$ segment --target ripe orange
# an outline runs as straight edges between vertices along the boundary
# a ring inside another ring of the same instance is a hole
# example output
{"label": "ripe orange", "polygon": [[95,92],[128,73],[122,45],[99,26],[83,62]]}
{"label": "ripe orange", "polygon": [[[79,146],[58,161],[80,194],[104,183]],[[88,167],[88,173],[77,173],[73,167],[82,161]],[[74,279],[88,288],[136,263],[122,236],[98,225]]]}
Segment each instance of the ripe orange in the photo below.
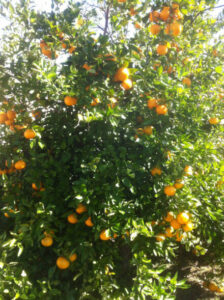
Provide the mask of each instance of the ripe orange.
{"label": "ripe orange", "polygon": [[100,234],[100,239],[104,241],[111,239],[111,238],[108,233],[108,230],[103,230]]}
{"label": "ripe orange", "polygon": [[137,22],[134,24],[134,25],[136,29],[141,29],[142,27],[142,25]]}
{"label": "ripe orange", "polygon": [[151,34],[156,35],[158,35],[160,33],[161,29],[161,27],[157,24],[153,24],[152,26],[151,24],[150,30]]}
{"label": "ripe orange", "polygon": [[74,214],[70,214],[67,218],[68,222],[72,224],[74,224],[78,223],[78,221],[77,216],[73,213]]}
{"label": "ripe orange", "polygon": [[25,168],[26,167],[26,163],[22,160],[20,160],[16,162],[15,165],[15,169],[20,170]]}
{"label": "ripe orange", "polygon": [[166,237],[173,237],[172,228],[168,227],[167,229],[166,227],[165,233]]}
{"label": "ripe orange", "polygon": [[168,35],[171,33],[171,24],[167,24],[164,30],[164,33]]}
{"label": "ripe orange", "polygon": [[81,67],[87,70],[88,71],[93,67],[89,66],[87,66],[89,65],[85,63],[85,64]]}
{"label": "ripe orange", "polygon": [[47,45],[44,40],[41,40],[40,43],[40,48],[46,47]]}
{"label": "ripe orange", "polygon": [[69,96],[66,96],[64,99],[64,103],[68,106],[72,106],[77,104],[77,98]]}
{"label": "ripe orange", "polygon": [[165,106],[167,105],[158,105],[156,108],[156,113],[159,115],[165,115],[168,111],[167,107]]}
{"label": "ripe orange", "polygon": [[174,214],[171,212],[167,212],[167,214],[165,218],[163,219],[167,222],[171,222],[174,218]]}
{"label": "ripe orange", "polygon": [[48,236],[47,236],[41,240],[41,242],[42,246],[47,247],[48,247],[52,246],[53,242],[53,241],[52,237]]}
{"label": "ripe orange", "polygon": [[154,98],[150,99],[147,101],[147,105],[149,109],[152,109],[158,105],[158,100],[156,99],[152,99]]}
{"label": "ripe orange", "polygon": [[77,48],[75,46],[71,46],[68,51],[71,55],[75,50]]}
{"label": "ripe orange", "polygon": [[67,269],[70,265],[70,263],[66,258],[62,257],[58,257],[56,263],[57,267],[60,269]]}
{"label": "ripe orange", "polygon": [[192,167],[187,165],[186,167],[185,165],[184,172],[187,177],[188,176],[193,175],[193,168]]}
{"label": "ripe orange", "polygon": [[163,45],[161,44],[157,46],[157,54],[160,55],[166,55],[168,53],[168,49],[167,45]]}
{"label": "ripe orange", "polygon": [[183,14],[181,13],[179,9],[175,9],[173,13],[173,19],[175,20],[179,20],[183,18]]}
{"label": "ripe orange", "polygon": [[11,110],[7,111],[7,116],[9,120],[14,120],[16,117],[16,112]]}
{"label": "ripe orange", "polygon": [[168,196],[174,196],[176,192],[176,188],[173,186],[166,186],[164,189],[164,193]]}
{"label": "ripe orange", "polygon": [[188,223],[189,219],[190,219],[189,214],[186,213],[186,212],[182,212],[177,215],[177,219],[178,223],[180,223],[182,225]]}
{"label": "ripe orange", "polygon": [[152,176],[159,175],[163,174],[162,173],[162,170],[156,167],[152,169],[151,172]]}
{"label": "ripe orange", "polygon": [[186,232],[192,231],[194,227],[193,228],[193,224],[191,221],[189,222],[183,226],[183,230]]}
{"label": "ripe orange", "polygon": [[172,227],[176,230],[180,228],[181,226],[176,219],[173,219],[170,223],[171,227]]}
{"label": "ripe orange", "polygon": [[122,67],[123,68],[119,68],[116,73],[115,75],[116,79],[115,81],[126,81],[124,80],[128,79],[129,75],[130,75],[129,70],[128,68]]}
{"label": "ripe orange", "polygon": [[5,122],[8,118],[7,119],[7,114],[3,112],[0,112],[0,124],[4,124]]}
{"label": "ripe orange", "polygon": [[163,7],[162,11],[160,13],[160,19],[164,21],[167,21],[169,19],[170,15],[170,7]]}
{"label": "ripe orange", "polygon": [[86,206],[81,203],[80,203],[77,208],[76,211],[78,214],[81,214],[87,211],[87,210]]}
{"label": "ripe orange", "polygon": [[144,133],[148,135],[151,135],[153,131],[153,127],[151,126],[147,126],[143,128]]}
{"label": "ripe orange", "polygon": [[161,233],[162,234],[158,234],[156,237],[156,239],[158,242],[162,242],[166,239],[166,235]]}
{"label": "ripe orange", "polygon": [[9,126],[13,125],[14,121],[12,120],[7,119],[5,122],[5,125]]}
{"label": "ripe orange", "polygon": [[100,102],[99,98],[93,98],[92,103],[91,101],[91,106],[95,106],[100,103]]}
{"label": "ripe orange", "polygon": [[189,88],[191,86],[191,82],[190,78],[185,77],[182,81],[182,83],[188,86]]}
{"label": "ripe orange", "polygon": [[170,24],[170,29],[171,33],[175,36],[177,36],[181,34],[183,30],[183,26],[177,22],[174,22]]}
{"label": "ripe orange", "polygon": [[63,42],[62,41],[62,45],[61,43],[63,49],[66,49],[67,48],[67,44]]}
{"label": "ripe orange", "polygon": [[130,7],[130,15],[133,16],[137,14],[138,13],[134,10],[133,6],[131,9]]}
{"label": "ripe orange", "polygon": [[209,290],[214,292],[218,290],[218,286],[213,283],[209,283],[208,288]]}
{"label": "ripe orange", "polygon": [[36,184],[34,183],[32,183],[32,188],[37,191],[39,190]]}
{"label": "ripe orange", "polygon": [[149,15],[149,19],[151,22],[155,22],[159,21],[160,15],[161,14],[157,11],[152,11]]}
{"label": "ripe orange", "polygon": [[183,238],[185,236],[182,234],[179,233],[181,232],[176,232],[176,241],[180,242]]}
{"label": "ripe orange", "polygon": [[181,189],[184,185],[184,183],[180,180],[176,180],[176,184],[175,182],[174,186],[176,189]]}
{"label": "ripe orange", "polygon": [[121,83],[121,86],[126,90],[128,90],[132,88],[132,80],[131,79],[127,79],[125,80]]}
{"label": "ripe orange", "polygon": [[85,222],[86,226],[91,227],[93,227],[94,224],[93,224],[90,216]]}
{"label": "ripe orange", "polygon": [[71,255],[70,254],[69,259],[72,263],[73,262],[77,259],[77,254],[75,253]]}
{"label": "ripe orange", "polygon": [[52,58],[52,54],[51,50],[47,47],[43,47],[41,50],[43,54],[49,58]]}
{"label": "ripe orange", "polygon": [[209,123],[212,125],[215,125],[219,123],[220,122],[218,118],[214,117],[209,119]]}
{"label": "ripe orange", "polygon": [[124,3],[128,0],[118,0],[118,3]]}
{"label": "ripe orange", "polygon": [[33,139],[36,135],[36,133],[31,129],[27,129],[26,131],[25,129],[24,136],[26,139]]}

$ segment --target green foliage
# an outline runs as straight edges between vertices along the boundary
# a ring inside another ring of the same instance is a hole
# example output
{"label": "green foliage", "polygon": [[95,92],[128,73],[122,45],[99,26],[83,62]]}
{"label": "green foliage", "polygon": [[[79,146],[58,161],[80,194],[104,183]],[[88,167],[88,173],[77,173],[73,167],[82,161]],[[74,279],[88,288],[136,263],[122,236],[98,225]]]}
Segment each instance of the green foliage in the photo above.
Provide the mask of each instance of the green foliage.
{"label": "green foliage", "polygon": [[[1,5],[1,13],[10,23],[6,26],[1,43],[0,68],[0,105],[3,112],[14,110],[18,114],[11,127],[1,123],[0,166],[1,171],[0,186],[1,207],[0,222],[0,296],[4,299],[174,299],[177,288],[187,288],[185,281],[179,279],[176,270],[176,260],[182,248],[199,256],[206,254],[208,261],[218,265],[223,263],[224,246],[221,242],[224,236],[223,199],[224,162],[223,155],[224,84],[223,79],[223,44],[212,37],[223,27],[223,22],[212,19],[209,12],[218,1],[178,1],[182,15],[183,33],[176,37],[164,33],[165,22],[159,21],[162,31],[155,37],[150,32],[149,13],[154,10],[161,11],[163,6],[172,6],[172,2],[154,1],[120,3],[116,1],[91,5],[69,2],[66,8],[62,9],[63,1],[52,1],[52,12],[37,13],[27,0],[14,4],[4,0]],[[171,225],[163,220],[169,210],[176,215],[183,211],[189,212],[195,230],[186,233],[180,243],[175,238],[166,238],[164,242],[158,242],[156,237]],[[129,67],[133,88],[126,90],[113,78],[120,67]],[[147,107],[147,101],[152,98],[159,99],[159,104],[167,105],[168,113],[162,116]],[[67,258],[77,252],[77,259],[65,270],[58,269],[55,262],[60,255]],[[164,187],[175,183],[178,178],[184,180],[184,185],[172,198],[164,194]],[[78,224],[70,224],[67,220],[68,215],[73,214],[80,203],[87,207],[87,211],[77,215]],[[168,55],[161,56],[156,53],[157,44],[168,43]],[[41,241],[50,231],[54,242],[51,247],[42,247]],[[77,105],[67,107],[64,102],[65,96],[77,97]],[[36,135],[34,139],[25,139],[23,134],[26,128],[34,129]],[[15,162],[20,160],[26,161],[26,168],[20,171],[13,168]],[[100,233],[107,228],[111,239],[103,242],[100,238]],[[106,14],[108,25],[98,23],[102,10]],[[151,171],[155,167],[162,169],[162,175],[152,176]],[[193,174],[186,177],[184,171],[185,166],[192,166]],[[84,223],[90,215],[94,226],[88,228]],[[216,125],[210,124],[208,119],[217,117],[220,122]],[[153,126],[152,134],[143,133],[146,126]],[[187,87],[183,82],[184,77],[191,79],[191,86]],[[130,17],[130,10],[133,6],[138,14]],[[140,29],[134,29],[136,21],[144,26]],[[16,125],[27,126],[20,131]],[[99,104],[91,103],[97,98]],[[111,97],[117,101],[114,106]],[[72,46],[77,47],[69,52]]]}

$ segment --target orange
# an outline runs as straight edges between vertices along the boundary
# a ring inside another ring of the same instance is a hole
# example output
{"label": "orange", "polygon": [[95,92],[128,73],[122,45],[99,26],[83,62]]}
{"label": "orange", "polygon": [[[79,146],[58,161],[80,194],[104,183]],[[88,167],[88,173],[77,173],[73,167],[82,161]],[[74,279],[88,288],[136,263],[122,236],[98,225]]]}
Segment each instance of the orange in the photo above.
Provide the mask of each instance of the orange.
{"label": "orange", "polygon": [[71,255],[70,254],[69,259],[72,263],[73,262],[77,259],[77,254],[75,253]]}
{"label": "orange", "polygon": [[8,118],[7,119],[7,114],[3,112],[0,112],[0,124],[4,124],[5,122]]}
{"label": "orange", "polygon": [[71,55],[75,50],[77,48],[75,46],[71,46],[68,51]]}
{"label": "orange", "polygon": [[32,183],[32,188],[37,191],[39,190],[35,183]]}
{"label": "orange", "polygon": [[160,33],[161,29],[162,28],[158,25],[156,24],[152,24],[154,25],[151,25],[150,30],[151,34],[156,35],[158,35]]}
{"label": "orange", "polygon": [[116,61],[117,60],[116,57],[115,58],[113,54],[108,54],[110,53],[106,54],[105,55],[106,58],[107,56],[106,61]]}
{"label": "orange", "polygon": [[142,25],[137,22],[134,24],[134,25],[136,29],[141,29],[142,27]]}
{"label": "orange", "polygon": [[182,225],[188,223],[189,219],[190,219],[189,214],[186,213],[186,212],[182,212],[177,215],[177,219],[178,223],[180,223]]}
{"label": "orange", "polygon": [[138,13],[134,10],[133,6],[131,9],[130,7],[130,15],[133,16],[137,14]]}
{"label": "orange", "polygon": [[88,71],[93,67],[89,66],[87,66],[89,65],[85,63],[85,64],[81,67],[87,70]]}
{"label": "orange", "polygon": [[183,230],[186,232],[192,231],[194,227],[193,228],[193,223],[191,222],[189,222],[183,226]]}
{"label": "orange", "polygon": [[183,14],[181,13],[179,9],[175,9],[173,13],[173,19],[175,20],[179,20],[183,18]]}
{"label": "orange", "polygon": [[25,128],[25,126],[23,125],[14,125],[14,128],[18,129],[16,130],[21,130]]}
{"label": "orange", "polygon": [[156,70],[157,70],[158,66],[159,68],[161,64],[160,63],[156,63],[153,65],[153,69]]}
{"label": "orange", "polygon": [[7,119],[5,122],[5,125],[9,126],[13,125],[13,122],[15,121]]}
{"label": "orange", "polygon": [[160,13],[160,19],[164,21],[167,21],[169,19],[170,15],[170,7],[163,7],[162,11]]}
{"label": "orange", "polygon": [[87,92],[90,88],[90,86],[86,86],[85,89]]}
{"label": "orange", "polygon": [[215,125],[219,123],[220,122],[218,118],[214,117],[209,119],[209,123],[212,125]]}
{"label": "orange", "polygon": [[218,290],[218,287],[213,283],[209,283],[208,288],[209,290],[214,292]]}
{"label": "orange", "polygon": [[143,128],[144,133],[148,135],[151,135],[153,131],[153,127],[151,126],[147,126]]}
{"label": "orange", "polygon": [[177,22],[174,22],[170,24],[170,29],[171,33],[175,36],[177,36],[181,34],[183,30],[183,26]]}
{"label": "orange", "polygon": [[31,129],[27,129],[26,131],[25,129],[24,136],[26,139],[33,139],[36,135],[36,133]]}
{"label": "orange", "polygon": [[42,246],[47,247],[48,247],[52,246],[53,242],[53,241],[52,237],[48,236],[47,236],[41,240],[41,242]]}
{"label": "orange", "polygon": [[187,177],[188,176],[193,175],[193,168],[192,167],[187,165],[186,167],[185,165],[184,172]]}
{"label": "orange", "polygon": [[152,99],[154,98],[150,99],[147,101],[147,105],[149,109],[152,109],[158,105],[158,100],[156,99]]}
{"label": "orange", "polygon": [[168,35],[171,33],[171,24],[167,24],[164,30],[164,33]]}
{"label": "orange", "polygon": [[173,237],[172,228],[168,227],[167,229],[166,227],[165,233],[166,237]]}
{"label": "orange", "polygon": [[64,37],[64,33],[62,32],[61,31],[58,35],[59,39],[63,39]]}
{"label": "orange", "polygon": [[128,90],[132,88],[132,80],[131,79],[127,79],[125,80],[121,83],[121,86],[126,90]]}
{"label": "orange", "polygon": [[52,230],[48,231],[44,231],[44,235],[47,237],[52,237],[50,236],[54,235],[54,231]]}
{"label": "orange", "polygon": [[46,47],[47,45],[44,40],[41,40],[40,43],[40,48]]}
{"label": "orange", "polygon": [[179,233],[181,232],[176,232],[176,241],[180,242],[183,238],[185,236],[182,234]]}
{"label": "orange", "polygon": [[180,228],[181,226],[176,219],[173,219],[170,223],[171,227],[172,227],[176,230]]}
{"label": "orange", "polygon": [[9,120],[14,120],[16,117],[16,112],[11,110],[7,111],[7,116]]}
{"label": "orange", "polygon": [[111,239],[111,238],[108,233],[108,230],[103,230],[100,234],[100,239],[105,241]]}
{"label": "orange", "polygon": [[162,234],[158,234],[156,237],[156,239],[158,242],[162,242],[166,239],[166,235],[161,233]]}
{"label": "orange", "polygon": [[151,172],[152,176],[159,175],[163,174],[162,173],[162,170],[156,167],[152,169]]}
{"label": "orange", "polygon": [[160,15],[161,14],[157,11],[153,11],[149,14],[149,18],[151,22],[155,22],[159,21]]}
{"label": "orange", "polygon": [[181,189],[184,185],[184,183],[179,179],[177,179],[175,184],[174,185],[175,188],[177,189]]}
{"label": "orange", "polygon": [[172,66],[169,66],[166,70],[168,74],[170,74],[174,71],[173,70]]}
{"label": "orange", "polygon": [[52,54],[51,50],[46,47],[43,47],[41,51],[42,51],[43,54],[49,58],[52,58]]}
{"label": "orange", "polygon": [[129,70],[128,68],[122,67],[123,68],[119,68],[116,73],[115,75],[116,79],[115,81],[126,81],[124,80],[128,79],[129,75],[130,75]]}
{"label": "orange", "polygon": [[69,96],[66,96],[64,99],[64,103],[68,106],[72,106],[77,104],[77,98]]}
{"label": "orange", "polygon": [[174,196],[176,192],[176,188],[173,186],[166,186],[164,189],[164,193],[168,196]]}
{"label": "orange", "polygon": [[191,85],[191,80],[189,78],[185,77],[182,81],[182,83],[188,86],[189,88]]}
{"label": "orange", "polygon": [[166,55],[168,53],[168,49],[167,45],[163,45],[161,44],[157,46],[157,54],[160,55]]}
{"label": "orange", "polygon": [[91,217],[89,217],[85,222],[86,226],[91,227],[95,224],[92,223]]}
{"label": "orange", "polygon": [[212,52],[213,56],[218,56],[218,52],[215,48]]}
{"label": "orange", "polygon": [[73,213],[74,214],[70,214],[67,218],[68,222],[72,224],[74,224],[78,223],[78,221],[77,216]]}
{"label": "orange", "polygon": [[77,208],[76,211],[78,214],[81,214],[87,211],[87,210],[86,206],[80,203]]}
{"label": "orange", "polygon": [[156,108],[156,113],[159,115],[165,115],[168,111],[167,107],[165,106],[167,105],[158,105]]}
{"label": "orange", "polygon": [[118,0],[118,3],[124,3],[128,0]]}
{"label": "orange", "polygon": [[63,42],[62,44],[62,48],[65,49],[67,48],[67,44]]}
{"label": "orange", "polygon": [[100,102],[99,98],[93,98],[93,101],[91,102],[91,106],[95,106],[100,103]]}
{"label": "orange", "polygon": [[70,265],[70,263],[66,258],[62,257],[58,257],[56,263],[57,267],[60,269],[67,269]]}
{"label": "orange", "polygon": [[171,222],[174,218],[174,214],[171,212],[167,212],[167,214],[165,218],[163,219],[167,222]]}
{"label": "orange", "polygon": [[20,170],[25,168],[26,167],[26,163],[22,160],[20,160],[16,162],[15,165],[15,169]]}

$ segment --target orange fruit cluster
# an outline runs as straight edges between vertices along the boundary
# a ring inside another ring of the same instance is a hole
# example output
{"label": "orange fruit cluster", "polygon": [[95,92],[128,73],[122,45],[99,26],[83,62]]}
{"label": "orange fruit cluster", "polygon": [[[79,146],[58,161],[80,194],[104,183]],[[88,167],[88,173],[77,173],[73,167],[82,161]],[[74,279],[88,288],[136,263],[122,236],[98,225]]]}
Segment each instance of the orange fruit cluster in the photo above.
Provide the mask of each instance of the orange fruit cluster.
{"label": "orange fruit cluster", "polygon": [[213,292],[219,293],[223,293],[224,291],[222,288],[218,287],[215,283],[211,282],[205,282],[204,281],[203,286]]}
{"label": "orange fruit cluster", "polygon": [[52,52],[52,51],[45,41],[43,39],[40,43],[41,52],[50,59],[52,59],[54,55],[55,58],[59,57],[58,56],[56,52]]}
{"label": "orange fruit cluster", "polygon": [[159,115],[163,115],[167,114],[168,110],[167,106],[164,104],[158,104],[160,100],[158,99],[157,99],[152,98],[148,100],[147,103],[148,108],[151,110],[154,108],[156,109],[156,113]]}
{"label": "orange fruit cluster", "polygon": [[61,31],[58,35],[58,36],[61,41],[62,48],[66,50],[68,49],[68,51],[71,55],[76,49],[77,48],[73,45],[71,45],[70,41],[68,39],[64,39],[64,33],[62,32]]}
{"label": "orange fruit cluster", "polygon": [[16,112],[12,110],[8,110],[7,112],[0,112],[0,124],[4,124],[10,127],[11,130],[14,130],[14,124],[16,116]]}
{"label": "orange fruit cluster", "polygon": [[181,212],[175,217],[174,213],[170,212],[169,211],[164,219],[165,222],[170,223],[170,227],[165,228],[165,233],[161,233],[156,236],[157,241],[161,242],[165,240],[167,237],[171,238],[175,237],[176,241],[180,242],[183,238],[184,236],[184,232],[189,232],[193,230],[193,224],[190,219],[190,214],[186,212]]}
{"label": "orange fruit cluster", "polygon": [[119,68],[116,73],[114,77],[114,81],[117,82],[121,81],[122,82],[121,85],[125,90],[127,90],[131,89],[133,84],[132,85],[132,80],[130,79],[129,78],[130,73],[128,68],[122,67],[123,68]]}
{"label": "orange fruit cluster", "polygon": [[[67,219],[69,223],[74,224],[78,223],[79,221],[77,215],[78,214],[81,214],[85,213],[87,210],[86,206],[81,203],[80,203],[76,209],[76,215],[75,213],[69,214],[71,215],[68,215]],[[94,225],[90,216],[85,220],[85,225],[89,227],[93,227]]]}

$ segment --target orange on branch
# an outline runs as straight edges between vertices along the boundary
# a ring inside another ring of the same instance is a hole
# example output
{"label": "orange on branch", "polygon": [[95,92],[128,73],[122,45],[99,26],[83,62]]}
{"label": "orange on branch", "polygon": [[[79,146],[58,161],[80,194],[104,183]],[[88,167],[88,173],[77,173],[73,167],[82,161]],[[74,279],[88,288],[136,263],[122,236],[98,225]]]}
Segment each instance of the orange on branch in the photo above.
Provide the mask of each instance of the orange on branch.
{"label": "orange on branch", "polygon": [[174,216],[173,212],[167,212],[167,214],[165,218],[163,219],[167,222],[171,222],[174,218]]}
{"label": "orange on branch", "polygon": [[177,219],[178,223],[180,223],[182,225],[188,223],[188,222],[190,218],[189,214],[186,213],[186,212],[182,212],[177,215]]}
{"label": "orange on branch", "polygon": [[111,238],[109,235],[108,230],[103,230],[100,234],[100,239],[104,241],[112,239]]}
{"label": "orange on branch", "polygon": [[121,84],[121,86],[126,90],[127,90],[131,89],[133,84],[132,85],[132,80],[131,79],[128,79],[124,80]]}
{"label": "orange on branch", "polygon": [[26,163],[22,160],[20,160],[16,162],[15,165],[15,169],[20,170],[24,169],[25,167],[26,169]]}
{"label": "orange on branch", "polygon": [[161,14],[157,11],[152,11],[149,15],[149,19],[151,22],[155,22],[159,21],[160,15]]}
{"label": "orange on branch", "polygon": [[0,112],[0,124],[4,124],[5,122],[8,118],[6,113],[2,112]]}
{"label": "orange on branch", "polygon": [[74,214],[70,214],[67,218],[68,222],[72,224],[74,224],[78,223],[78,220],[76,214],[72,213]]}
{"label": "orange on branch", "polygon": [[85,222],[86,226],[91,227],[95,226],[94,225],[92,222],[91,217],[89,217]]}
{"label": "orange on branch", "polygon": [[173,186],[166,186],[164,189],[164,193],[168,196],[174,196],[176,192],[176,188]]}
{"label": "orange on branch", "polygon": [[62,257],[58,257],[56,263],[57,267],[60,269],[67,269],[70,265],[70,263],[66,258]]}
{"label": "orange on branch", "polygon": [[47,247],[48,247],[52,246],[53,242],[53,241],[52,237],[48,236],[47,236],[41,240],[41,242],[42,246]]}
{"label": "orange on branch", "polygon": [[16,112],[11,110],[7,111],[7,118],[10,120],[14,120],[16,117]]}
{"label": "orange on branch", "polygon": [[161,233],[160,235],[159,233],[156,237],[156,239],[158,242],[162,242],[165,241],[166,237],[166,235]]}
{"label": "orange on branch", "polygon": [[180,225],[176,219],[173,219],[170,223],[171,227],[172,227],[176,230],[180,228],[181,228],[181,223]]}
{"label": "orange on branch", "polygon": [[157,175],[161,175],[162,174],[162,170],[156,167],[154,168],[150,171],[152,175],[153,176]]}
{"label": "orange on branch", "polygon": [[69,96],[66,96],[64,99],[64,103],[68,106],[72,106],[77,104],[77,98]]}
{"label": "orange on branch", "polygon": [[160,19],[164,21],[167,21],[169,19],[170,15],[170,7],[163,7],[162,11],[160,13]]}
{"label": "orange on branch", "polygon": [[209,123],[212,125],[216,125],[220,122],[218,118],[216,117],[211,118],[209,119]]}
{"label": "orange on branch", "polygon": [[161,29],[161,27],[157,24],[153,24],[152,26],[151,24],[150,30],[151,34],[156,35],[158,35],[160,33]]}
{"label": "orange on branch", "polygon": [[130,73],[128,68],[122,67],[123,68],[119,68],[116,73],[115,75],[116,79],[115,81],[124,81],[129,78]]}
{"label": "orange on branch", "polygon": [[190,221],[183,226],[183,230],[186,232],[192,231],[194,228],[193,223]]}
{"label": "orange on branch", "polygon": [[70,254],[69,259],[72,263],[73,262],[77,259],[77,254],[75,253],[71,255]]}
{"label": "orange on branch", "polygon": [[189,88],[191,85],[191,79],[186,77],[182,80],[182,82],[183,84],[188,86]]}
{"label": "orange on branch", "polygon": [[148,135],[151,135],[153,132],[153,127],[151,126],[145,126],[143,129],[144,133]]}
{"label": "orange on branch", "polygon": [[153,108],[157,107],[158,103],[158,100],[153,98],[151,100],[150,98],[147,102],[147,105],[149,109],[153,109]]}
{"label": "orange on branch", "polygon": [[168,111],[167,107],[165,106],[167,105],[158,105],[156,108],[156,113],[159,115],[165,115]]}
{"label": "orange on branch", "polygon": [[163,45],[162,44],[158,45],[156,50],[158,55],[162,55],[160,56],[165,55],[168,53],[168,49],[167,45]]}
{"label": "orange on branch", "polygon": [[170,227],[166,228],[165,233],[166,237],[171,237],[169,238],[173,237],[173,234],[172,229],[173,228]]}
{"label": "orange on branch", "polygon": [[86,206],[81,203],[80,203],[76,209],[76,212],[79,214],[81,214],[87,211],[87,210]]}
{"label": "orange on branch", "polygon": [[31,139],[35,138],[36,134],[34,131],[35,130],[29,129],[27,129],[26,131],[25,129],[24,136],[26,139]]}

